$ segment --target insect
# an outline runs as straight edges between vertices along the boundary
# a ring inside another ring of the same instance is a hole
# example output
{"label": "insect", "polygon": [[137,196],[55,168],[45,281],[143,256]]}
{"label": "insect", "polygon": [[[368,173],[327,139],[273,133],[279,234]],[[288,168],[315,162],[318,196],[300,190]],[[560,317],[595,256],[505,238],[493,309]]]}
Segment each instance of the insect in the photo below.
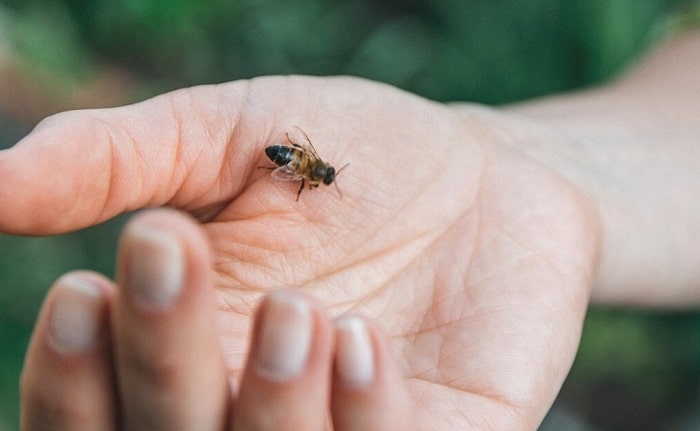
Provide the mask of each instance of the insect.
{"label": "insect", "polygon": [[335,182],[337,176],[349,163],[337,170],[328,163],[321,159],[305,132],[294,125],[285,135],[286,141],[292,146],[284,145],[270,145],[264,150],[267,156],[277,167],[267,167],[261,166],[261,168],[273,169],[271,175],[274,179],[284,181],[302,181],[297,193],[297,201],[307,181],[310,189],[318,187],[321,183],[328,185],[334,183],[338,194],[342,198],[340,190]]}

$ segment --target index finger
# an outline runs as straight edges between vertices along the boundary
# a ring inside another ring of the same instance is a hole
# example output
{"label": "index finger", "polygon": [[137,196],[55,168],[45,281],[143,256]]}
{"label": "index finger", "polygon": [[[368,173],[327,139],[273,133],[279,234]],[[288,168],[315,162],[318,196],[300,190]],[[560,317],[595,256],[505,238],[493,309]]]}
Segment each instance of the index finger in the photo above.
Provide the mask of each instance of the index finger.
{"label": "index finger", "polygon": [[0,152],[0,231],[35,235],[61,233],[95,224],[123,212],[145,207],[167,205],[195,211],[231,198],[241,186],[243,175],[235,175],[251,167],[245,150],[235,152],[236,157],[227,157],[231,151],[231,143],[240,126],[238,120],[247,95],[247,83],[240,81],[224,85],[198,87],[176,91],[125,107],[74,111],[58,114],[44,120],[28,135],[12,148]]}

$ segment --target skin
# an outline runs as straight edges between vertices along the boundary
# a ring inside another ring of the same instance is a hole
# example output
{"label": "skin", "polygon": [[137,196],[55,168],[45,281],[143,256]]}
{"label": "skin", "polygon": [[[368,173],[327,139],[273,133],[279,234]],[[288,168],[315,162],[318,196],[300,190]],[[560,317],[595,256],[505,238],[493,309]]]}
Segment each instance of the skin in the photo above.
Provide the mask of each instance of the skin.
{"label": "skin", "polygon": [[[699,199],[672,199],[682,192],[698,194],[690,185],[699,183],[697,107],[700,36],[696,32],[664,48],[622,81],[598,90],[496,110],[474,105],[441,105],[381,84],[350,78],[271,77],[175,91],[135,105],[111,109],[68,112],[48,118],[14,148],[0,152],[0,231],[38,235],[72,231],[134,209],[165,206],[180,210],[149,210],[135,217],[123,234],[115,283],[92,273],[72,273],[57,282],[46,301],[31,343],[22,380],[23,429],[261,429],[306,430],[333,426],[337,430],[536,429],[553,401],[573,361],[590,296],[609,303],[682,304],[697,300],[698,256],[689,236],[659,234],[669,217],[689,233],[700,231]],[[303,374],[281,381],[259,371],[255,352],[260,350],[261,321],[282,322],[260,298],[277,287],[295,288],[294,297],[312,309],[313,338]],[[302,126],[323,158],[337,166],[352,162],[337,178],[343,197],[327,186],[304,192],[296,203],[296,184],[271,180],[269,171],[255,169],[265,163],[264,147],[290,125]],[[149,256],[138,234],[151,228],[178,246],[185,290],[166,307],[145,306],[133,298],[132,255]],[[376,373],[371,383],[358,390],[337,375],[339,326],[332,318],[347,312],[364,316],[372,341]],[[79,352],[60,352],[51,343],[50,315],[57,305],[70,301],[76,279],[90,287],[92,301],[78,301],[98,321],[94,343]],[[648,170],[650,160],[665,169]],[[643,147],[642,157],[627,157]],[[677,151],[656,151],[660,144]]]}

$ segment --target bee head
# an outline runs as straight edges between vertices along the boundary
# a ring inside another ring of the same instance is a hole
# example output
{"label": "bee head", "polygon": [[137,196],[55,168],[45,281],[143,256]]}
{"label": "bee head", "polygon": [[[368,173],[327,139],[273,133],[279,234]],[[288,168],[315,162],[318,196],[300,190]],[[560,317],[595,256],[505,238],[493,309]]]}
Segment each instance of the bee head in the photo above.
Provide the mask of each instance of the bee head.
{"label": "bee head", "polygon": [[334,181],[336,174],[336,170],[332,167],[328,167],[328,168],[323,179],[323,183],[326,185],[330,185]]}

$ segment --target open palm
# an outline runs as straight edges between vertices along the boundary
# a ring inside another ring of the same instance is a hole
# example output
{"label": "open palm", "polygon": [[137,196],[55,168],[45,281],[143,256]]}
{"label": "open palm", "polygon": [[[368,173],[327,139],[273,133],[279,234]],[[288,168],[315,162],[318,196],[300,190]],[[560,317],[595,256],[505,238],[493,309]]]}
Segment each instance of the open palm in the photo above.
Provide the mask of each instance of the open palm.
{"label": "open palm", "polygon": [[[381,85],[351,78],[267,78],[177,91],[130,107],[61,114],[42,123],[24,142],[0,156],[0,173],[14,185],[0,190],[0,202],[13,204],[0,217],[1,230],[37,234],[72,230],[104,220],[123,211],[164,205],[179,208],[201,220],[211,242],[219,304],[222,347],[235,380],[244,362],[251,316],[262,291],[285,286],[298,287],[338,314],[352,309],[385,327],[414,403],[418,429],[530,429],[536,427],[551,403],[574,358],[588,297],[597,242],[595,221],[581,196],[557,175],[517,152],[518,133],[508,117],[476,107],[471,115]],[[305,190],[296,202],[298,183],[276,182],[262,166],[271,166],[263,151],[276,136],[295,125],[306,131],[322,158],[337,167],[351,163],[336,179],[343,193],[342,200],[331,186]]]}

